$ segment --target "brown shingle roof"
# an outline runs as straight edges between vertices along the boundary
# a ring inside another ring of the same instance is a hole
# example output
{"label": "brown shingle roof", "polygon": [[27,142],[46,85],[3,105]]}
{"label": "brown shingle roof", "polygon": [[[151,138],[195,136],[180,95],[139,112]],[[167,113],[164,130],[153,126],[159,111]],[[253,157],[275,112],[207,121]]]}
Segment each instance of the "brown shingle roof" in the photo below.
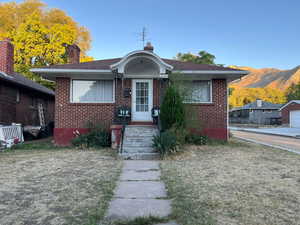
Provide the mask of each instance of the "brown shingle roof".
{"label": "brown shingle roof", "polygon": [[9,75],[4,75],[4,74],[0,72],[0,79],[13,83],[19,86],[21,86],[35,90],[46,94],[54,96],[55,92],[51,90],[42,85],[39,84],[29,79],[18,73],[14,73],[8,76]]}
{"label": "brown shingle roof", "polygon": [[[120,58],[111,58],[113,59],[98,60],[87,62],[75,64],[70,64],[54,65],[44,68],[63,69],[91,69],[106,70],[110,69],[110,65],[111,65],[118,62],[122,59]],[[190,62],[184,62],[176,60],[171,59],[167,59],[161,58],[164,62],[173,66],[175,71],[176,70],[196,70],[227,71],[242,71],[240,70],[230,68],[214,65],[202,64],[198,64]]]}

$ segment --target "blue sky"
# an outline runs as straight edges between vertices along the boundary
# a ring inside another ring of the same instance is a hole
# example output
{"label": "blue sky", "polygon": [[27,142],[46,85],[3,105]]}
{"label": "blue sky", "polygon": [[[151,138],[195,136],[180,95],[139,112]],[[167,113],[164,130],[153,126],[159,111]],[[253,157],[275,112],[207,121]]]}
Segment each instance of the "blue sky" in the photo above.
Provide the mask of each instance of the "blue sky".
{"label": "blue sky", "polygon": [[92,47],[89,54],[97,59],[121,57],[130,51],[142,48],[142,43],[138,38],[143,26],[147,28],[148,38],[155,47],[154,51],[162,57],[172,58],[179,52],[189,52],[196,53],[201,50],[205,50],[217,56],[216,62],[228,65],[239,65],[259,68],[264,67],[271,67],[287,69],[300,65],[300,0],[294,0],[220,0],[216,1],[198,0],[107,0],[74,0],[70,1],[64,0],[45,0],[49,7],[56,7],[64,10],[78,22],[89,29],[92,37]]}

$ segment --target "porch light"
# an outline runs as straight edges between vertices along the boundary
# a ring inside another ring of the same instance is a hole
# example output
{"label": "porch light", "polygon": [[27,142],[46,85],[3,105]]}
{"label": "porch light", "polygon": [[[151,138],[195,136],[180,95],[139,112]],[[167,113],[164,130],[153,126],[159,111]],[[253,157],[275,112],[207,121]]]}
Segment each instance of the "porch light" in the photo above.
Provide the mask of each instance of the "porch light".
{"label": "porch light", "polygon": [[159,107],[154,107],[152,110],[152,117],[158,117],[160,113],[160,111]]}

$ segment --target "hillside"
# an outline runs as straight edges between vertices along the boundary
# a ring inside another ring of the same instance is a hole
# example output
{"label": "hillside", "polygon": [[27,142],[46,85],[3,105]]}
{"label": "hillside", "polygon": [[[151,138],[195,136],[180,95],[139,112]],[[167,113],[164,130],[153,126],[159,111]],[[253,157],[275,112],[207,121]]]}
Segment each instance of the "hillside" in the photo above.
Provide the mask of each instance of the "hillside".
{"label": "hillside", "polygon": [[234,68],[246,70],[250,72],[251,73],[244,77],[240,80],[235,81],[231,83],[231,86],[236,87],[247,87],[252,88],[265,87],[276,88],[281,90],[285,90],[293,83],[299,83],[300,81],[300,66],[298,66],[290,70],[282,70],[271,68],[267,68],[257,69],[249,67],[241,67],[231,66]]}

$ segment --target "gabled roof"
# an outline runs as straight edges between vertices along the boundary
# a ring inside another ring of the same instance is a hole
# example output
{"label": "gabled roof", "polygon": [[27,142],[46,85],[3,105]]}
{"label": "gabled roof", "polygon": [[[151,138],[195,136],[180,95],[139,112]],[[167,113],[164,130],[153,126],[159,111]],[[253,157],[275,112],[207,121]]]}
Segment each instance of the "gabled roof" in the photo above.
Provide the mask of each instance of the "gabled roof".
{"label": "gabled roof", "polygon": [[[242,70],[234,69],[232,68],[206,64],[198,64],[190,62],[184,62],[172,59],[168,59],[162,58],[164,62],[173,66],[173,70],[177,71],[187,70],[196,71],[200,70],[209,71],[236,71],[245,72]],[[97,60],[93,61],[74,64],[70,64],[52,65],[47,67],[43,67],[41,68],[56,69],[84,69],[105,70],[109,70],[111,65],[114,64],[118,63],[122,58],[111,58],[113,59]]]}
{"label": "gabled roof", "polygon": [[31,80],[16,72],[10,75],[7,75],[1,72],[0,73],[0,79],[17,85],[20,86],[27,88],[53,96],[54,96],[55,92],[51,90],[42,85],[39,84]]}
{"label": "gabled roof", "polygon": [[300,104],[300,100],[292,100],[282,106],[279,110],[281,110],[286,107],[292,103]]}
{"label": "gabled roof", "polygon": [[269,102],[263,101],[262,102],[262,106],[260,107],[257,106],[257,102],[255,101],[253,102],[252,102],[243,106],[244,107],[237,107],[233,108],[229,111],[233,112],[232,111],[244,110],[257,109],[261,110],[266,109],[270,109],[279,110],[280,108],[283,104],[274,104]]}

